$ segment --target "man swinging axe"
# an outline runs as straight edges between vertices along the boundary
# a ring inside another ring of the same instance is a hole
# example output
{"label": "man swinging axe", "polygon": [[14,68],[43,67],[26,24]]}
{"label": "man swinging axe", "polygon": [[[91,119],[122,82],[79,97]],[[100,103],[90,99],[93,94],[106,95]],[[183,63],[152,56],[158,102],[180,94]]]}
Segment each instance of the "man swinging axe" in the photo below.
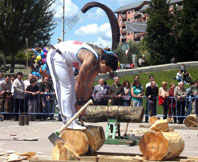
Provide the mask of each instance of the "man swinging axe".
{"label": "man swinging axe", "polygon": [[[78,110],[87,102],[91,95],[92,90],[92,86],[96,76],[100,73],[104,73],[116,71],[118,64],[117,56],[115,54],[102,51],[102,55],[98,55],[96,51],[92,49],[88,44],[77,41],[67,41],[65,42],[61,42],[55,45],[48,53],[47,58],[47,62],[53,82],[59,107],[61,111],[61,115],[64,125],[75,115],[77,109]],[[80,69],[77,80],[75,80],[73,69],[73,63],[78,62],[80,66]],[[79,124],[78,124],[77,120],[74,120],[67,128],[74,129],[87,129]]]}

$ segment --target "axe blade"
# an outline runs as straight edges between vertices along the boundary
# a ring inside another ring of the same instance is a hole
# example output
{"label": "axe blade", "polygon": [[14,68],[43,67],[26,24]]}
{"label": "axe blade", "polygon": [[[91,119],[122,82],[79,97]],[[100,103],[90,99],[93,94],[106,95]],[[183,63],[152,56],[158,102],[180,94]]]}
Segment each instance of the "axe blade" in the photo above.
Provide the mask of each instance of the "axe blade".
{"label": "axe blade", "polygon": [[63,139],[57,136],[56,133],[52,133],[48,138],[50,142],[54,145],[55,145],[60,142],[63,142]]}

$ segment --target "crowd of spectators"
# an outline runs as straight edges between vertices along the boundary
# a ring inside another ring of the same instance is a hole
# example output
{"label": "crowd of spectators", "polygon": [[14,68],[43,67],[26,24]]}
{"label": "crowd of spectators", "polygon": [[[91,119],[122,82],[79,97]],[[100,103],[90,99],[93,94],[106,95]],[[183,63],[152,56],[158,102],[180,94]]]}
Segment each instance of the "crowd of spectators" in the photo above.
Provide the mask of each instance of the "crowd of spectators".
{"label": "crowd of spectators", "polygon": [[[113,79],[114,81],[112,85],[107,85],[106,81],[102,77],[98,82],[98,84],[93,87],[92,96],[95,105],[112,105],[125,106],[138,107],[143,106],[143,101],[146,101],[145,112],[145,122],[148,122],[149,116],[156,116],[158,113],[158,106],[161,106],[163,111],[163,119],[170,117],[174,119],[174,123],[182,124],[185,116],[186,115],[191,113],[196,114],[198,113],[198,80],[191,81],[188,89],[185,89],[184,84],[186,84],[183,78],[184,74],[187,72],[185,66],[181,66],[181,68],[177,75],[178,85],[173,82],[169,86],[166,81],[162,81],[162,83],[158,86],[153,75],[148,76],[149,81],[144,86],[139,80],[139,76],[135,75],[131,84],[127,79],[121,83],[119,77],[115,76]],[[29,74],[27,79],[23,81],[23,75],[20,71],[16,75],[5,75],[3,79],[2,74],[0,71],[0,119],[10,119],[12,118],[17,121],[19,114],[30,114],[30,119],[34,120],[38,119],[43,120],[49,119],[53,120],[54,116],[56,101],[55,93],[52,81],[50,77],[44,77],[40,79],[34,75]]]}
{"label": "crowd of spectators", "polygon": [[198,80],[191,84],[189,88],[187,89],[184,88],[184,81],[179,81],[177,87],[174,82],[170,83],[170,87],[166,81],[162,81],[161,85],[158,88],[158,86],[153,75],[149,75],[149,82],[145,84],[146,90],[144,87],[139,81],[139,76],[135,75],[132,83],[126,80],[121,84],[118,76],[114,77],[114,83],[108,86],[103,84],[105,79],[101,78],[99,81],[99,84],[93,87],[92,97],[96,105],[109,105],[107,104],[114,105],[125,106],[138,107],[143,106],[143,100],[147,101],[146,102],[145,113],[145,122],[148,122],[149,116],[157,116],[157,107],[160,106],[162,107],[162,111],[163,119],[167,119],[168,117],[172,119],[174,123],[182,124],[185,116],[191,113],[198,113],[198,99],[195,98],[198,97]]}
{"label": "crowd of spectators", "polygon": [[45,120],[48,118],[52,120],[54,119],[55,103],[55,92],[53,86],[52,81],[50,77],[44,77],[40,80],[35,76],[31,74],[29,74],[27,80],[23,80],[23,76],[22,72],[18,72],[15,77],[15,75],[6,75],[3,79],[1,71],[0,74],[0,118],[1,120],[6,119],[14,119],[16,122],[18,119],[18,115],[21,114],[27,114],[27,112],[30,116],[30,120],[37,120],[35,119]]}

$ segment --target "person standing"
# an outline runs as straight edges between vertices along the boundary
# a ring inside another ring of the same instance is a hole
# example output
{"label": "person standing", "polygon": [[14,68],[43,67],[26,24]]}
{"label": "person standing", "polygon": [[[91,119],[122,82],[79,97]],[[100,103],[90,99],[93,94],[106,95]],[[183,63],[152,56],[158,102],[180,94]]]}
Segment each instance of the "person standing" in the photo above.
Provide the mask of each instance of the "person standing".
{"label": "person standing", "polygon": [[153,81],[151,82],[151,86],[148,86],[146,89],[147,104],[145,105],[147,105],[146,109],[146,113],[145,122],[148,122],[149,116],[156,116],[157,114],[157,108],[156,110],[157,105],[158,89],[157,85],[156,87],[156,83],[157,82]]}
{"label": "person standing", "polygon": [[176,102],[174,96],[175,83],[174,85],[173,81],[170,85],[169,94],[169,100],[168,98],[169,102],[169,109],[168,114],[170,118],[173,114],[174,115],[173,119],[174,117],[174,123],[177,123],[176,114]]}
{"label": "person standing", "polygon": [[21,113],[26,113],[27,111],[26,106],[24,101],[25,99],[25,86],[22,79],[23,78],[23,74],[22,72],[18,72],[17,74],[17,78],[15,79],[13,84],[14,86],[14,95],[15,103],[15,107],[14,107],[16,115],[15,117],[15,121],[19,120],[18,119],[18,115]]}
{"label": "person standing", "polygon": [[169,90],[167,86],[167,82],[163,81],[162,82],[162,87],[159,88],[159,92],[158,99],[159,105],[162,105],[163,107],[163,119],[167,119],[168,108],[168,104]]}
{"label": "person standing", "polygon": [[110,95],[108,96],[111,96],[109,100],[109,103],[112,105],[117,105],[121,106],[122,105],[122,101],[123,89],[121,84],[120,83],[119,78],[117,75],[115,78],[114,76],[114,81],[113,85],[110,86],[108,94]]}
{"label": "person standing", "polygon": [[177,87],[175,88],[174,95],[176,99],[177,105],[177,112],[178,120],[178,124],[183,124],[183,121],[185,117],[184,118],[185,114],[185,100],[187,93],[186,94],[186,89],[184,88],[184,84],[183,82],[179,82]]}
{"label": "person standing", "polygon": [[95,86],[94,87],[92,92],[92,96],[94,100],[94,104],[97,105],[107,105],[106,103],[107,93],[108,95],[108,90],[104,84],[104,79],[102,78],[100,79],[99,80],[99,84]]}
{"label": "person standing", "polygon": [[123,106],[130,106],[131,102],[131,94],[130,85],[129,81],[124,81],[123,84],[122,83],[124,93],[122,98],[123,102]]}
{"label": "person standing", "polygon": [[135,79],[134,84],[131,89],[132,101],[133,108],[134,107],[138,107],[142,106],[142,98],[144,94],[144,93],[143,89],[138,80],[136,80]]}
{"label": "person standing", "polygon": [[[101,50],[101,55],[98,55],[95,50],[91,48],[88,44],[78,41],[67,41],[65,42],[61,42],[53,46],[50,50],[47,55],[47,62],[53,82],[59,107],[61,109],[61,113],[62,119],[64,124],[73,117],[77,110],[78,110],[88,101],[91,96],[92,89],[92,85],[94,81],[96,76],[100,73],[104,73],[111,72],[117,69],[118,64],[117,57],[113,54],[105,54],[104,50]],[[75,85],[75,79],[72,66],[75,62],[81,65],[79,73]],[[75,129],[87,129],[79,124],[76,119],[68,128]]]}

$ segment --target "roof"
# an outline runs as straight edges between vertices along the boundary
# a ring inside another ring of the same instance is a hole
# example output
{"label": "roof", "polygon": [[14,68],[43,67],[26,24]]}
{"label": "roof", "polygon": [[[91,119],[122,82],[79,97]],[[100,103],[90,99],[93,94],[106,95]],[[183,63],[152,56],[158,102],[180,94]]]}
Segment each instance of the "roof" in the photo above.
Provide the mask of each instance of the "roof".
{"label": "roof", "polygon": [[142,11],[146,11],[147,8],[149,8],[149,4],[145,5],[139,10]]}
{"label": "roof", "polygon": [[126,30],[129,32],[145,32],[147,27],[147,26],[146,22],[141,22],[143,23],[139,22],[126,22]]}
{"label": "roof", "polygon": [[176,3],[183,2],[183,0],[171,0],[170,3],[171,4]]}
{"label": "roof", "polygon": [[[118,12],[127,10],[131,9],[135,9],[136,8],[141,7],[141,5],[145,2],[149,2],[150,3],[150,1],[138,1],[140,2],[133,3],[126,5],[122,6],[114,11],[115,13],[119,13]],[[182,0],[171,0],[170,3],[171,4],[182,2],[184,1]],[[147,7],[148,9],[149,5],[149,4],[145,4],[140,10],[141,11],[145,11]]]}
{"label": "roof", "polygon": [[137,8],[141,6],[144,2],[151,2],[149,1],[142,1],[134,3],[133,3],[126,5],[122,6],[113,12],[115,12],[115,13],[126,10],[131,9]]}

